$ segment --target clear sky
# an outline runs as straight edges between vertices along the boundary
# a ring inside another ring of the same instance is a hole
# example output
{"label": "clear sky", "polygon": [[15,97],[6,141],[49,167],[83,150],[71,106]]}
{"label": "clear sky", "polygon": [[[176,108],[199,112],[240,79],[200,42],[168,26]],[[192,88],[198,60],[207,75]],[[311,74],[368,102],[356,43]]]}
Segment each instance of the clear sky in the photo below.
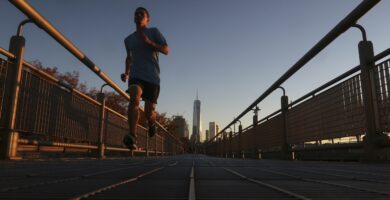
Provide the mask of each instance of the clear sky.
{"label": "clear sky", "polygon": [[[136,7],[143,6],[149,10],[151,18],[150,26],[159,28],[167,40],[170,47],[170,56],[160,55],[161,75],[161,91],[157,110],[172,115],[184,115],[191,128],[193,103],[197,90],[202,103],[201,108],[203,131],[208,128],[208,122],[215,121],[222,129],[228,124],[255,100],[343,18],[359,4],[360,0],[198,0],[144,0],[30,0],[29,3],[34,7],[108,75],[126,90],[126,84],[120,81],[120,75],[124,70],[125,50],[123,41],[125,37],[134,31],[133,14]],[[361,33],[356,29],[350,29],[341,36],[291,78],[283,84],[287,91],[290,100],[294,100],[359,64],[357,45],[361,38]],[[25,59],[30,60],[39,59],[46,66],[57,66],[61,72],[77,70],[81,75],[81,81],[86,83],[89,87],[101,87],[102,81],[93,73],[44,32],[30,23],[24,30],[26,41]],[[390,29],[388,25],[390,6],[390,0],[383,0],[358,22],[366,28],[368,39],[374,43],[375,54],[390,47]],[[26,17],[6,0],[0,0],[0,47],[7,49],[9,44],[9,38],[16,33],[17,25]],[[279,109],[281,92],[277,90],[259,104],[261,118]],[[250,125],[252,114],[248,114],[242,120],[244,127]]]}

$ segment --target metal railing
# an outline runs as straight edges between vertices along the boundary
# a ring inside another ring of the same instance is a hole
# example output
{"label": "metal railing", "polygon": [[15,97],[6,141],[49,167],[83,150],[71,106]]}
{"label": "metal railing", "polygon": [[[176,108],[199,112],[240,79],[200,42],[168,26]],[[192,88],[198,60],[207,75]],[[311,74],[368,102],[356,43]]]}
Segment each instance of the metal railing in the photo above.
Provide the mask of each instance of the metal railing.
{"label": "metal railing", "polygon": [[388,60],[387,60],[378,65],[374,68],[375,80],[375,92],[377,99],[378,110],[379,120],[379,124],[380,130],[382,130],[386,132],[390,132],[390,90],[390,61]]}
{"label": "metal railing", "polygon": [[[64,87],[64,83],[49,75],[28,63],[24,62],[20,91],[19,102],[17,112],[16,129],[20,134],[19,143],[26,145],[51,146],[71,148],[98,149],[98,142],[99,112],[101,103],[82,93],[75,89]],[[126,117],[105,106],[104,139],[105,149],[113,151],[130,151],[123,146],[122,141],[123,136],[128,133],[128,123]],[[147,140],[147,130],[143,127],[138,125],[139,139],[138,144],[140,149],[135,152],[142,152],[153,151],[160,154],[166,153],[167,154],[172,153],[178,149],[170,147],[177,144],[174,138],[166,137],[159,135],[152,139]],[[4,82],[7,70],[13,64],[0,58],[0,97],[8,87]],[[7,115],[2,111],[0,117],[1,127],[5,127],[1,116]],[[0,48],[0,54],[6,50]],[[12,55],[8,51],[8,55]],[[3,100],[7,98],[0,98]]]}
{"label": "metal railing", "polygon": [[360,81],[360,74],[353,77],[324,91],[318,95],[292,108],[288,111],[287,124],[288,125],[287,129],[288,135],[287,139],[289,144],[297,144],[312,141],[361,135],[365,132],[364,125],[365,120],[364,115],[362,93]]}
{"label": "metal railing", "polygon": [[230,123],[218,133],[215,137],[210,139],[212,141],[220,134],[226,131],[229,127],[233,125],[245,115],[249,112],[268,96],[296,72],[301,68],[308,62],[339,36],[351,27],[356,24],[359,18],[360,18],[379,2],[381,0],[365,0],[360,4],[352,11],[342,20],[327,34],[315,45],[300,59],[286,72],[273,84],[259,97]]}
{"label": "metal railing", "polygon": [[[254,102],[206,144],[206,150],[209,154],[221,156],[244,157],[249,153],[253,157],[261,157],[262,152],[273,153],[279,158],[292,159],[294,152],[310,150],[338,149],[349,148],[364,148],[364,159],[383,159],[390,160],[390,154],[382,148],[390,145],[388,133],[390,129],[390,74],[390,59],[386,60],[376,65],[374,63],[390,55],[390,48],[374,56],[372,43],[368,41],[363,27],[354,23],[378,2],[365,0],[357,7],[322,39],[281,77]],[[246,114],[254,109],[263,100],[311,59],[336,38],[351,27],[357,27],[362,31],[363,39],[359,44],[359,50],[360,64],[289,104],[288,99],[283,93],[280,109],[258,121],[254,115],[254,123],[242,130],[241,125],[238,132],[226,132]],[[342,141],[340,145],[333,145],[335,140]],[[322,142],[330,143],[321,145]]]}
{"label": "metal railing", "polygon": [[[293,146],[298,146],[307,142],[337,139],[335,138],[352,137],[361,138],[366,132],[363,95],[362,93],[360,73],[356,74],[360,69],[359,65],[317,88],[288,105],[289,108],[287,116],[287,143]],[[281,122],[282,111],[278,110],[260,120],[255,124],[247,127],[240,132],[235,132],[229,142],[226,136],[222,140],[212,143],[209,151],[216,155],[224,155],[228,149],[230,153],[238,155],[242,152],[252,152],[256,149],[265,150],[273,149],[279,151],[281,150],[283,133]],[[390,68],[390,58],[378,64],[372,69],[375,80],[375,84],[378,108],[378,114],[380,125],[379,132],[390,132],[390,121],[388,116],[390,116]],[[389,48],[374,57],[374,61],[381,60],[390,54]],[[355,143],[344,147],[356,147]],[[319,150],[324,147],[318,146]],[[334,148],[340,148],[335,145]]]}

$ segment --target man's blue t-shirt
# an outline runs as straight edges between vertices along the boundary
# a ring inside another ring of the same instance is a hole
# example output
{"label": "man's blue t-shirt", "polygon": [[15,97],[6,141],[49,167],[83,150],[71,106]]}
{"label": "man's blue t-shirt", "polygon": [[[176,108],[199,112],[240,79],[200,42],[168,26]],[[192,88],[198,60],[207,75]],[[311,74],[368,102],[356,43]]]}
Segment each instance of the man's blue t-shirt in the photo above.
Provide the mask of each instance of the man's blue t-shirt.
{"label": "man's blue t-shirt", "polygon": [[[159,60],[159,52],[144,42],[138,34],[139,33],[134,32],[124,39],[127,55],[131,57],[132,62],[130,72],[130,79],[136,78],[148,82],[158,85],[160,85],[160,80],[159,73],[160,75]],[[145,35],[149,37],[149,39],[159,45],[167,45],[166,40],[157,28],[145,28],[143,31]]]}

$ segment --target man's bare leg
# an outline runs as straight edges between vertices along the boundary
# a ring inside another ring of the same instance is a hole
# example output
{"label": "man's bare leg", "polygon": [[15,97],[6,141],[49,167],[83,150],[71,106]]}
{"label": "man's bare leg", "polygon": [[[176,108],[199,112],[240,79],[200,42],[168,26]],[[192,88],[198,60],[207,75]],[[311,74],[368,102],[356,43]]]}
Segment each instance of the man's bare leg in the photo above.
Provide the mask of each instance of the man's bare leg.
{"label": "man's bare leg", "polygon": [[[130,100],[128,108],[128,115],[129,131],[133,138],[131,138],[133,144],[136,144],[137,132],[137,126],[139,118],[139,108],[142,91],[141,87],[137,85],[130,85],[129,89],[130,99]],[[129,148],[132,147],[136,147],[136,146],[131,144],[131,147],[128,142],[128,138],[125,137],[124,142]]]}
{"label": "man's bare leg", "polygon": [[155,127],[156,118],[156,114],[155,110],[156,108],[156,104],[149,101],[145,100],[145,116],[148,121],[149,129],[149,136],[152,137],[153,137],[156,131],[156,125]]}

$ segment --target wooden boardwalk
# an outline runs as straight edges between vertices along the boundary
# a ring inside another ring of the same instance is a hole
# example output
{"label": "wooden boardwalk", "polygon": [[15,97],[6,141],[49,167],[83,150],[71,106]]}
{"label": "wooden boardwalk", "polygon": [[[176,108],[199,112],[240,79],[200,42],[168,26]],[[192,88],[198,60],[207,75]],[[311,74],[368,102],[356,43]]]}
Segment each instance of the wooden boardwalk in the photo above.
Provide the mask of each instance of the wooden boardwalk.
{"label": "wooden boardwalk", "polygon": [[185,199],[218,199],[222,200],[239,199],[390,199],[390,164],[370,164],[350,162],[319,162],[295,161],[227,159],[197,155],[181,155],[179,156],[96,160],[92,159],[22,160],[16,161],[0,161],[0,199],[81,199],[85,198],[96,199],[157,199],[162,200]]}

